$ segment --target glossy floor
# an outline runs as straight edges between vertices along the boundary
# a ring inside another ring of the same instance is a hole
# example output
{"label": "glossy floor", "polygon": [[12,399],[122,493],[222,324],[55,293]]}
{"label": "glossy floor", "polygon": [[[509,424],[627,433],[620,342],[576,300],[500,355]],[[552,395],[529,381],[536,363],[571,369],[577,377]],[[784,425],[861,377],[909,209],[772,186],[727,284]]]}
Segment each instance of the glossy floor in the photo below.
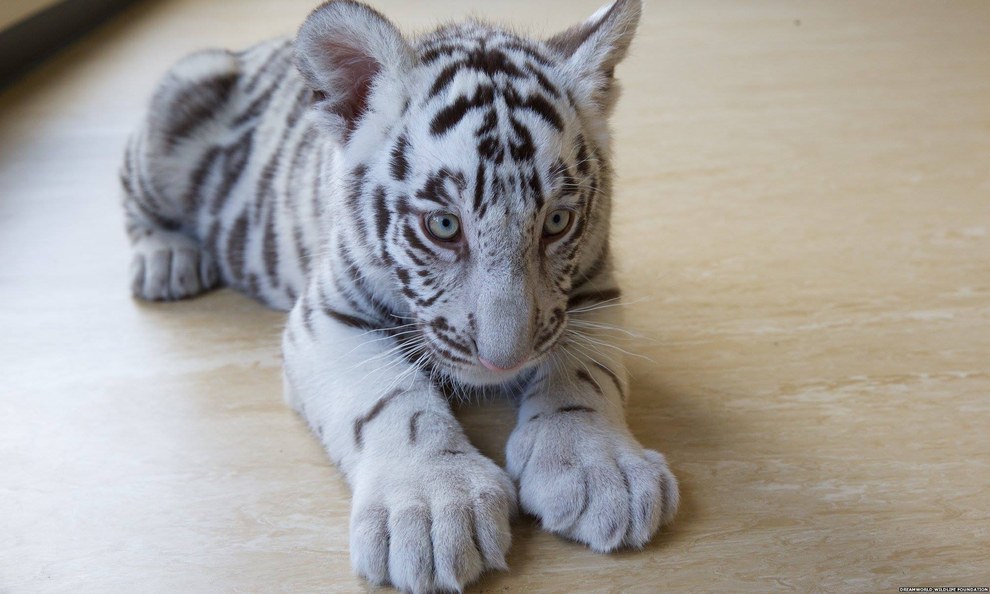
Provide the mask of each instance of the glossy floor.
{"label": "glossy floor", "polygon": [[[629,418],[640,441],[667,454],[684,490],[678,521],[643,551],[603,556],[541,532],[530,518],[516,522],[509,573],[488,575],[474,591],[895,591],[899,585],[990,585],[990,86],[990,2],[850,2],[650,2],[632,57],[618,71],[626,92],[614,119],[618,180],[614,236],[633,329],[644,336],[624,346],[643,355],[627,362],[635,378]],[[313,2],[171,0],[139,4],[0,96],[0,592],[362,591],[368,586],[350,574],[347,547],[349,492],[315,440],[281,401],[278,338],[283,316],[227,291],[173,306],[135,303],[127,296],[127,248],[122,229],[116,173],[125,136],[138,120],[155,80],[173,60],[201,45],[238,46],[297,27]],[[377,5],[410,30],[473,11],[549,32],[593,12],[594,0],[478,2],[378,0]],[[513,414],[495,405],[460,411],[478,445],[498,458]]]}

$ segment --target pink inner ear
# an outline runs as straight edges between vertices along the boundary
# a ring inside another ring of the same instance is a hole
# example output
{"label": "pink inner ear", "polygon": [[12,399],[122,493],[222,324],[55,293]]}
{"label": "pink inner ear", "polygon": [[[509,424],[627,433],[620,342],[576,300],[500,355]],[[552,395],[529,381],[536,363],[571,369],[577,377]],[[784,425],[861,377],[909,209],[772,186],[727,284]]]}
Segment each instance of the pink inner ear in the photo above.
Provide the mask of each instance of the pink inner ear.
{"label": "pink inner ear", "polygon": [[381,65],[358,46],[329,40],[321,44],[326,57],[332,68],[340,74],[334,77],[334,82],[339,88],[329,90],[328,95],[341,97],[334,105],[334,110],[346,120],[349,131],[354,129],[356,122],[365,111],[372,82],[381,69]]}

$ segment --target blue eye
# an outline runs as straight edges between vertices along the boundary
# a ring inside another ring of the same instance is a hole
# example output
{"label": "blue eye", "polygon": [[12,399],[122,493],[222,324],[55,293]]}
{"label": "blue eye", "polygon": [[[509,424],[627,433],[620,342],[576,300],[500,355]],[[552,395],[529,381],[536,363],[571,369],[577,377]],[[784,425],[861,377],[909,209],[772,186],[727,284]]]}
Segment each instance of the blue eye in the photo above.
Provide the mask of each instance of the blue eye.
{"label": "blue eye", "polygon": [[432,236],[438,240],[447,242],[456,240],[460,233],[460,222],[457,216],[448,212],[436,212],[427,215],[426,222],[427,229]]}
{"label": "blue eye", "polygon": [[543,233],[544,237],[553,237],[563,234],[569,228],[572,217],[571,211],[564,209],[556,209],[546,217],[543,228]]}

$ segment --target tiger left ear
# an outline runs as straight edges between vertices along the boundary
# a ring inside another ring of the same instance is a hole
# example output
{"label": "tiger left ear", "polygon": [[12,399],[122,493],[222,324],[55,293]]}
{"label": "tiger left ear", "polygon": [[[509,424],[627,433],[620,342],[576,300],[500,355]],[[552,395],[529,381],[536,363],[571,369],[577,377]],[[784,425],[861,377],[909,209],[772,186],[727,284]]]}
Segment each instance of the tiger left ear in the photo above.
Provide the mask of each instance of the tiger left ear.
{"label": "tiger left ear", "polygon": [[348,0],[330,0],[314,10],[301,26],[295,42],[296,64],[307,83],[321,97],[317,105],[327,113],[329,128],[345,143],[363,114],[367,111],[369,99],[377,86],[398,81],[403,73],[411,69],[415,60],[413,50],[394,24],[378,12],[364,4]]}
{"label": "tiger left ear", "polygon": [[614,67],[625,57],[639,22],[642,9],[642,0],[617,0],[610,5],[603,6],[586,21],[548,39],[545,43],[566,59],[565,66],[569,80],[574,81],[581,99],[589,100],[606,115],[611,112],[617,98],[617,90],[614,80]]}

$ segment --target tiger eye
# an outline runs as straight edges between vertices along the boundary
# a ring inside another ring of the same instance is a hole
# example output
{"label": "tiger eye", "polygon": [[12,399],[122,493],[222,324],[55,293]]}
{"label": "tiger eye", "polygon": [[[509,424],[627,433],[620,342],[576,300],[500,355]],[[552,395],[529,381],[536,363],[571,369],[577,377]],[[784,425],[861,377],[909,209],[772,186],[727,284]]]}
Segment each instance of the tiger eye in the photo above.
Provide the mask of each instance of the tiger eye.
{"label": "tiger eye", "polygon": [[426,223],[427,229],[432,236],[438,240],[448,242],[456,240],[460,233],[460,222],[457,216],[451,213],[445,212],[436,212],[427,216]]}
{"label": "tiger eye", "polygon": [[553,237],[563,234],[569,228],[572,217],[571,211],[566,209],[556,209],[547,216],[544,223],[543,230],[544,237]]}

